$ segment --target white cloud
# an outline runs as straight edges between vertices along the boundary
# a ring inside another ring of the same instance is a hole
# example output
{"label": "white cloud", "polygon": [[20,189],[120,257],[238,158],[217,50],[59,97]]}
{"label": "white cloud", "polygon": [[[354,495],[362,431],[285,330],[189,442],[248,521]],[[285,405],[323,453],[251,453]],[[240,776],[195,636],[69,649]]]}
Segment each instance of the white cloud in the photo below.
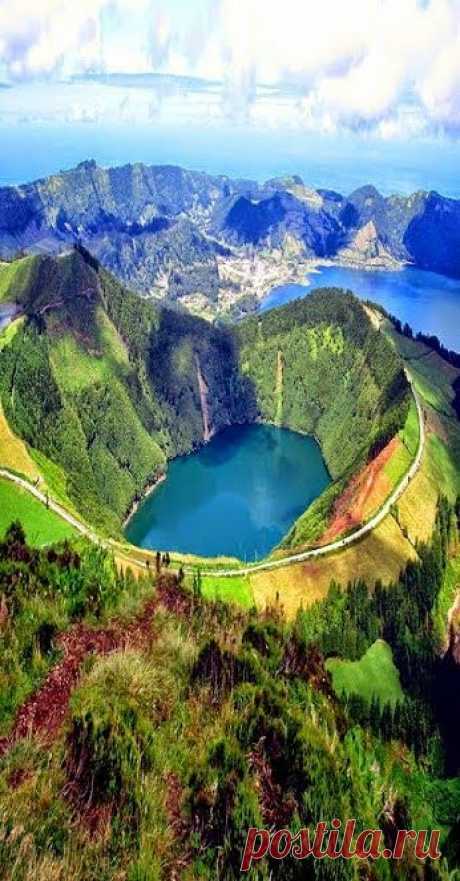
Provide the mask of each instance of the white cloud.
{"label": "white cloud", "polygon": [[452,127],[460,124],[460,5],[458,0],[432,0],[422,6],[417,0],[335,0],[247,0],[243,6],[231,0],[220,0],[218,7],[220,19],[223,57],[229,59],[226,68],[226,87],[241,98],[246,94],[251,103],[253,81],[286,82],[295,83],[304,90],[303,101],[304,122],[327,131],[341,125],[354,127],[386,124],[389,132],[391,119],[397,120],[400,105],[409,91],[421,105],[427,121]]}
{"label": "white cloud", "polygon": [[70,0],[49,0],[45,3],[37,3],[32,0],[16,0],[14,6],[6,0],[2,0],[0,7],[0,58],[7,75],[14,80],[27,79],[39,76],[48,76],[66,69],[67,64],[78,54],[78,64],[81,69],[100,63],[100,40],[98,10],[104,4],[99,0],[79,0],[78,4]]}
{"label": "white cloud", "polygon": [[370,129],[387,138],[395,136],[409,123],[412,133],[445,129],[460,132],[460,0],[323,0],[191,0],[40,0],[0,1],[0,56],[5,74],[13,81],[96,70],[111,72],[145,72],[152,70],[221,80],[222,112],[235,118],[273,119],[274,106],[258,96],[257,83],[283,83],[297,91],[288,108],[277,104],[279,112],[294,117],[303,127],[330,132],[342,127]]}

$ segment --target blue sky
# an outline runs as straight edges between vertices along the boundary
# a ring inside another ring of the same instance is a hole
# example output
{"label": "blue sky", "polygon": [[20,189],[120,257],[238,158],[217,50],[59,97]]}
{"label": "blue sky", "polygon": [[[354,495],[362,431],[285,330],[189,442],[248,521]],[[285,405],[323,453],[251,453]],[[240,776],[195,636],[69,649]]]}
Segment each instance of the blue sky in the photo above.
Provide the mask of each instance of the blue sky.
{"label": "blue sky", "polygon": [[[383,140],[455,137],[460,133],[460,0],[244,0],[109,0],[0,0],[0,81],[13,87],[0,95],[0,121],[65,119],[69,121],[135,120],[173,117],[179,108],[183,119],[219,124],[222,120],[275,129],[282,126],[328,136],[349,131]],[[111,92],[85,83],[86,74],[147,74],[155,72],[219,82],[191,89],[186,82],[138,83],[138,92],[129,91],[129,80],[118,81]],[[64,87],[71,82],[72,92]]]}

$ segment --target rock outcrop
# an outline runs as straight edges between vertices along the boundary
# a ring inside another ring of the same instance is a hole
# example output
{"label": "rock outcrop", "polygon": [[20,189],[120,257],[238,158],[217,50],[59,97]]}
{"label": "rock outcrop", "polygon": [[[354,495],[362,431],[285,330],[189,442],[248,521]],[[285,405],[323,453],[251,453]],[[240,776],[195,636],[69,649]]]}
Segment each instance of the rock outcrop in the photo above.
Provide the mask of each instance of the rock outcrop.
{"label": "rock outcrop", "polygon": [[252,253],[271,261],[284,252],[286,242],[294,243],[300,261],[314,258],[338,260],[365,267],[392,267],[401,261],[460,278],[460,202],[434,193],[384,197],[372,186],[362,187],[347,197],[330,190],[309,189],[298,176],[270,180],[264,184],[188,171],[172,166],[148,166],[137,164],[105,169],[88,160],[73,169],[27,185],[0,188],[0,259],[11,259],[21,252],[57,254],[78,241],[123,282],[145,295],[184,301],[190,307],[195,296],[211,304],[214,315],[220,311],[219,297],[228,302],[252,291],[237,285],[230,291],[221,266]]}

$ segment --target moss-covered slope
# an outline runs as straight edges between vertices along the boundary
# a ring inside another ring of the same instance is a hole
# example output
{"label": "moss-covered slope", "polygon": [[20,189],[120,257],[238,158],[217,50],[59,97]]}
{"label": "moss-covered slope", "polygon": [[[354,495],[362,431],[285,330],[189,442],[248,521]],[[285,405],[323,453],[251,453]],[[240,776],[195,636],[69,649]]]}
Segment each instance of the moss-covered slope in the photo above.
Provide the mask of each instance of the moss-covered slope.
{"label": "moss-covered slope", "polygon": [[374,330],[358,300],[337,290],[326,290],[226,330],[182,312],[169,310],[141,299],[129,292],[80,247],[64,257],[32,257],[16,285],[17,272],[8,271],[3,298],[18,303],[26,318],[0,352],[0,387],[3,410],[15,432],[65,471],[69,499],[95,524],[116,531],[133,500],[164,469],[167,458],[192,450],[226,425],[263,419],[318,436],[332,476],[342,476],[361,463],[402,426],[408,407],[408,386],[400,360],[382,334]]}
{"label": "moss-covered slope", "polygon": [[327,289],[268,312],[261,317],[247,319],[239,328],[242,369],[256,391],[257,401],[262,418],[317,436],[330,471],[334,478],[342,475],[355,463],[364,459],[394,435],[404,422],[408,406],[408,385],[401,362],[384,336],[374,329],[359,301],[349,293]]}

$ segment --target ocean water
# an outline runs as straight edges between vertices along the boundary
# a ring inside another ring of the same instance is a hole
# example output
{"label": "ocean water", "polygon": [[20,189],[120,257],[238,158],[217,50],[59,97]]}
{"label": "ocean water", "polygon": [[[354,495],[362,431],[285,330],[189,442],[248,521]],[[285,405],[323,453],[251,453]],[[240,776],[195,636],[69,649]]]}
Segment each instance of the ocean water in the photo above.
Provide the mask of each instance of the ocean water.
{"label": "ocean water", "polygon": [[407,321],[414,330],[436,335],[449,348],[460,351],[460,281],[448,278],[444,276],[410,267],[397,271],[366,271],[333,266],[319,268],[319,272],[310,273],[305,285],[293,284],[280,286],[272,290],[264,300],[261,309],[265,310],[283,304],[299,297],[306,296],[319,287],[338,287],[350,290],[362,299],[369,299],[383,306],[387,311],[400,319],[403,323]]}
{"label": "ocean water", "polygon": [[185,124],[179,117],[145,123],[36,122],[28,121],[5,124],[0,105],[0,185],[24,183],[74,166],[85,159],[93,158],[104,167],[140,161],[150,164],[173,164],[217,174],[262,180],[286,174],[299,174],[309,186],[333,189],[347,195],[363,184],[373,183],[383,194],[396,193],[408,194],[421,189],[434,189],[445,195],[460,199],[459,146],[448,141],[404,142],[377,142],[350,134],[335,137],[317,136],[284,128],[266,129],[240,125],[231,126],[225,121],[218,125],[198,124],[192,120]]}
{"label": "ocean water", "polygon": [[314,439],[285,429],[260,425],[233,426],[218,434],[210,443],[195,453],[173,460],[169,465],[167,478],[142,504],[127,526],[125,533],[130,541],[142,547],[211,556],[224,555],[236,556],[244,560],[253,560],[264,556],[281,540],[296,519],[331,481],[319,447]]}

